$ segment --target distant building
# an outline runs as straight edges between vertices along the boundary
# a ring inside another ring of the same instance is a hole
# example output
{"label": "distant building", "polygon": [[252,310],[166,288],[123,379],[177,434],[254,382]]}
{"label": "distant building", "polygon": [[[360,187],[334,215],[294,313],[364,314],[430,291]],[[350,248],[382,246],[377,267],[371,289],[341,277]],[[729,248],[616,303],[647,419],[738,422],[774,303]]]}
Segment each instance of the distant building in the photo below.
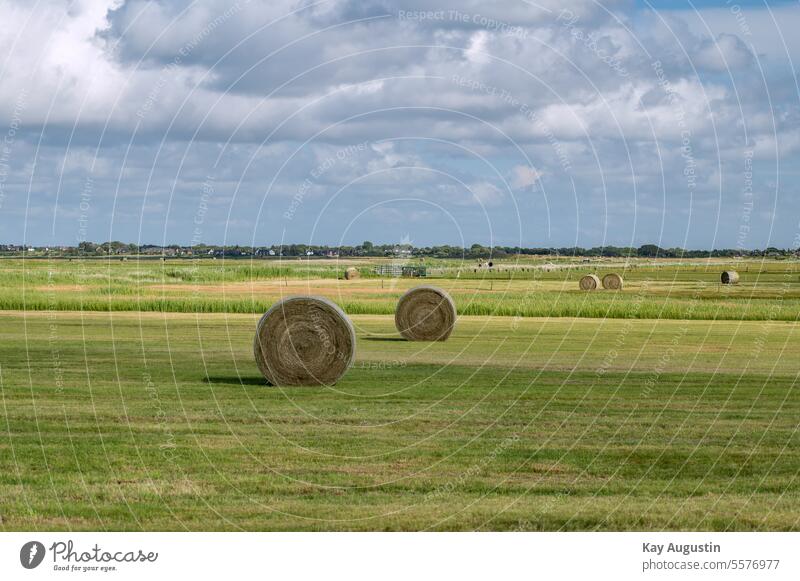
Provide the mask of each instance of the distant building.
{"label": "distant building", "polygon": [[427,277],[427,267],[404,266],[399,264],[390,264],[388,265],[379,265],[374,268],[375,273],[382,276],[399,277]]}

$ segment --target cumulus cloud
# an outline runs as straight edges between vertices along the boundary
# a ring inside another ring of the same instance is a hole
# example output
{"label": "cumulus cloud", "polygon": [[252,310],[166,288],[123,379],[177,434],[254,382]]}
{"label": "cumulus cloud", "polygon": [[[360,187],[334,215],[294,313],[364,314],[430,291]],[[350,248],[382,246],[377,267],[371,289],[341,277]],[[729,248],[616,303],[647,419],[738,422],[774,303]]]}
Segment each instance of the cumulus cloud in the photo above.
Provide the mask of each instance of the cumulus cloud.
{"label": "cumulus cloud", "polygon": [[[187,216],[206,174],[213,174],[220,199],[233,206],[224,214],[257,231],[282,229],[283,202],[303,192],[301,210],[290,226],[313,224],[327,197],[341,189],[342,214],[358,211],[360,200],[413,196],[443,205],[469,223],[469,210],[482,203],[503,222],[518,212],[549,210],[563,237],[574,226],[566,217],[588,212],[581,220],[613,219],[631,199],[662,212],[665,198],[685,207],[687,194],[698,203],[711,201],[710,216],[738,212],[720,188],[737,187],[746,151],[765,162],[797,156],[798,97],[792,71],[760,58],[757,38],[768,38],[761,18],[756,40],[735,27],[709,31],[686,14],[640,10],[626,2],[524,2],[341,0],[305,5],[289,0],[270,2],[156,2],[140,0],[49,1],[45,3],[9,2],[0,6],[0,48],[5,55],[0,86],[0,129],[15,125],[15,144],[6,164],[15,174],[5,182],[5,208],[13,231],[24,208],[13,198],[29,181],[41,207],[66,217],[89,179],[94,179],[98,213],[109,195],[146,202],[117,208],[132,215],[170,198]],[[131,232],[188,231],[180,218],[168,217],[163,224],[127,222],[117,226]],[[503,175],[515,191],[541,185],[517,207]],[[688,188],[686,175],[689,162],[698,174],[693,191]],[[58,232],[71,232],[72,224],[55,221]],[[331,157],[335,162],[318,176],[313,173]],[[781,198],[788,209],[797,206],[793,199]],[[267,198],[282,208],[272,214]],[[600,223],[585,231],[607,231]],[[98,214],[98,232],[107,225]],[[56,197],[65,210],[51,207]],[[251,210],[266,205],[262,216]]]}
{"label": "cumulus cloud", "polygon": [[481,182],[470,185],[470,191],[474,200],[482,205],[496,205],[502,202],[503,197],[503,193],[497,186],[490,182]]}
{"label": "cumulus cloud", "polygon": [[741,68],[752,64],[754,60],[752,53],[740,38],[735,35],[722,33],[713,40],[707,40],[703,42],[693,56],[694,62],[700,66],[713,71],[724,71]]}
{"label": "cumulus cloud", "polygon": [[512,168],[513,175],[511,183],[514,188],[521,189],[527,188],[534,185],[542,176],[541,172],[531,167],[522,165],[518,165]]}

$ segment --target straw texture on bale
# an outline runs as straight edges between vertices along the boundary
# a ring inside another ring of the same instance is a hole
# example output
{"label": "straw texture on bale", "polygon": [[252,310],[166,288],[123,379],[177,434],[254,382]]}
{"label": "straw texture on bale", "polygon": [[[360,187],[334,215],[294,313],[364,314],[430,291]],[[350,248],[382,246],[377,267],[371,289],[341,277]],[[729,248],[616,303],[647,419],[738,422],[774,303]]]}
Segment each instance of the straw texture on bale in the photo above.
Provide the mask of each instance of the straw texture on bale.
{"label": "straw texture on bale", "polygon": [[354,267],[348,267],[345,271],[344,276],[346,280],[351,280],[355,279],[360,278],[360,272]]}
{"label": "straw texture on bale", "polygon": [[720,279],[722,284],[738,284],[739,280],[739,274],[737,271],[730,270],[726,271],[722,271]]}
{"label": "straw texture on bale", "polygon": [[595,290],[600,287],[600,280],[597,276],[593,274],[589,274],[582,277],[579,282],[579,288],[584,291]]}
{"label": "straw texture on bale", "polygon": [[613,290],[621,290],[623,287],[623,280],[621,276],[615,273],[609,273],[604,276],[602,280],[602,284],[603,288]]}
{"label": "straw texture on bale", "polygon": [[456,320],[456,310],[454,302],[444,290],[431,286],[419,286],[409,290],[399,299],[395,314],[395,321],[397,329],[404,338],[413,341],[443,341],[447,339],[453,330]]}
{"label": "straw texture on bale", "polygon": [[259,369],[270,385],[290,386],[295,385],[331,385],[337,382],[354,362],[356,340],[353,325],[342,310],[334,303],[322,297],[300,296],[283,299],[275,304],[263,315],[258,324],[254,341],[254,356]]}

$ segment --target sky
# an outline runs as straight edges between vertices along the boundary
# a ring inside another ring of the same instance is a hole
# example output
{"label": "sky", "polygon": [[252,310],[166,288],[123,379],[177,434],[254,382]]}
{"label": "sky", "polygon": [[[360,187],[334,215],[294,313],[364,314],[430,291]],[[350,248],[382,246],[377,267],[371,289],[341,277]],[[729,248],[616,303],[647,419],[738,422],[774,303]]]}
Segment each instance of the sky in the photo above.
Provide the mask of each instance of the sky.
{"label": "sky", "polygon": [[747,249],[800,246],[800,85],[794,63],[800,63],[800,3],[744,1],[559,0],[479,2],[472,0],[175,1],[109,0],[12,2],[0,5],[0,244],[60,245],[113,240],[143,244],[357,244],[361,242],[546,247],[658,244],[663,247]]}

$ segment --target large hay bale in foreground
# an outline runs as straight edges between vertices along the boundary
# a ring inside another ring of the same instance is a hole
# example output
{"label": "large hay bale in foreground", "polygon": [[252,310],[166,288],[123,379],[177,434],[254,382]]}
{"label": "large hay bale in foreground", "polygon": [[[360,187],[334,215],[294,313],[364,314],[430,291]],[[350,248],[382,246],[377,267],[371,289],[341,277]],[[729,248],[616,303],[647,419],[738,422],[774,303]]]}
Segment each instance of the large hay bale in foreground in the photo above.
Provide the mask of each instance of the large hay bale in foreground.
{"label": "large hay bale in foreground", "polygon": [[579,289],[586,291],[596,290],[601,285],[600,280],[597,276],[593,274],[589,274],[582,277],[579,282]]}
{"label": "large hay bale in foreground", "polygon": [[351,280],[355,279],[360,278],[360,272],[354,267],[349,267],[345,270],[344,277],[347,280]]}
{"label": "large hay bale in foreground", "polygon": [[408,291],[399,299],[395,314],[396,327],[403,337],[412,341],[443,341],[447,339],[453,330],[457,318],[455,305],[450,295],[440,288],[425,285],[413,288]]}
{"label": "large hay bale in foreground", "polygon": [[254,354],[259,370],[271,385],[331,385],[337,382],[354,362],[356,340],[353,325],[342,310],[334,303],[322,297],[300,296],[283,299],[275,304],[263,315],[258,324],[254,341]]}
{"label": "large hay bale in foreground", "polygon": [[732,270],[722,271],[720,279],[722,284],[738,284],[740,277],[738,272]]}
{"label": "large hay bale in foreground", "polygon": [[604,289],[615,290],[621,290],[623,287],[623,280],[621,276],[615,273],[609,273],[604,276],[602,280],[602,285]]}

